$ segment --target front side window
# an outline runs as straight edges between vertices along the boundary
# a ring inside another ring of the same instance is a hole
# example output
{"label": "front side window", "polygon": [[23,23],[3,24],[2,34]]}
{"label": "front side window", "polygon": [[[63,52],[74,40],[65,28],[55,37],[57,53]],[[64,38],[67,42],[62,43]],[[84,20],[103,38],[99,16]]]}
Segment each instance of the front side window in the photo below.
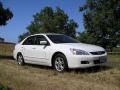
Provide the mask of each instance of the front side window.
{"label": "front side window", "polygon": [[47,35],[50,40],[55,43],[78,43],[80,42],[68,36],[64,35]]}
{"label": "front side window", "polygon": [[44,36],[40,35],[38,35],[37,37],[36,35],[35,45],[40,45],[40,41],[47,41],[47,40]]}
{"label": "front side window", "polygon": [[35,43],[35,37],[33,36],[29,37],[23,42],[23,45],[34,45]]}

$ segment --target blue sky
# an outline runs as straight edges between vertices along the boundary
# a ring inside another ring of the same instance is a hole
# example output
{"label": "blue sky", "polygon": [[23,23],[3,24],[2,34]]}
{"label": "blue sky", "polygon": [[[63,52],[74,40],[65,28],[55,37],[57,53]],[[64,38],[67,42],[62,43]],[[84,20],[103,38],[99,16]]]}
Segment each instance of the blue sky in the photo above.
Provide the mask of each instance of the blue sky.
{"label": "blue sky", "polygon": [[18,42],[18,36],[27,31],[26,27],[28,26],[33,19],[33,15],[35,14],[45,7],[48,6],[52,7],[54,10],[57,6],[59,7],[65,11],[71,20],[72,19],[73,19],[78,23],[79,27],[78,26],[77,31],[79,31],[79,32],[84,30],[83,21],[83,13],[81,12],[79,12],[79,6],[83,5],[85,2],[85,0],[0,0],[3,3],[4,7],[8,7],[12,11],[14,15],[12,19],[7,22],[9,23],[5,26],[0,27],[0,37],[5,38],[5,41],[10,42],[16,42],[14,43]]}

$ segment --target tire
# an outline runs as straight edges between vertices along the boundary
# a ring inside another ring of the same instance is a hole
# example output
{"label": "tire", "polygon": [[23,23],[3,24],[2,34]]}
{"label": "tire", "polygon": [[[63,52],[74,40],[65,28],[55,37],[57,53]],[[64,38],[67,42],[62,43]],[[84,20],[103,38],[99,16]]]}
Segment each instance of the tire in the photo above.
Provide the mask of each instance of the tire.
{"label": "tire", "polygon": [[54,58],[54,60],[53,65],[55,70],[59,72],[63,72],[67,70],[68,68],[67,60],[65,56],[62,54],[57,54]]}
{"label": "tire", "polygon": [[22,65],[21,66],[25,64],[24,62],[24,58],[23,58],[22,54],[18,54],[17,59],[17,61],[18,65]]}

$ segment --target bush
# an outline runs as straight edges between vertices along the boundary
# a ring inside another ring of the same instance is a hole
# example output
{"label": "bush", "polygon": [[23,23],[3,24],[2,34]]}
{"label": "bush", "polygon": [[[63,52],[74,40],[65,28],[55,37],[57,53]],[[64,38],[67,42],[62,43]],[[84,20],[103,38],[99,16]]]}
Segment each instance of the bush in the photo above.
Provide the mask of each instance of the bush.
{"label": "bush", "polygon": [[10,90],[10,88],[9,87],[2,84],[0,84],[0,90]]}

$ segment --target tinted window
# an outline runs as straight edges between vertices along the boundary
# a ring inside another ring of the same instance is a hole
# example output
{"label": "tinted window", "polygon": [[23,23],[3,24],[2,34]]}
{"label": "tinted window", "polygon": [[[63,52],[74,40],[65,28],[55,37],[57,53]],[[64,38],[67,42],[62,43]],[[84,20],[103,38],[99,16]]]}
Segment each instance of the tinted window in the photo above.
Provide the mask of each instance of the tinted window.
{"label": "tinted window", "polygon": [[35,43],[35,37],[33,36],[29,37],[23,42],[23,45],[34,45]]}
{"label": "tinted window", "polygon": [[35,43],[36,45],[40,45],[40,41],[47,41],[47,40],[44,36],[40,35],[39,35],[35,37],[37,38],[36,39]]}
{"label": "tinted window", "polygon": [[52,42],[57,43],[78,43],[80,42],[68,36],[64,35],[47,35]]}

